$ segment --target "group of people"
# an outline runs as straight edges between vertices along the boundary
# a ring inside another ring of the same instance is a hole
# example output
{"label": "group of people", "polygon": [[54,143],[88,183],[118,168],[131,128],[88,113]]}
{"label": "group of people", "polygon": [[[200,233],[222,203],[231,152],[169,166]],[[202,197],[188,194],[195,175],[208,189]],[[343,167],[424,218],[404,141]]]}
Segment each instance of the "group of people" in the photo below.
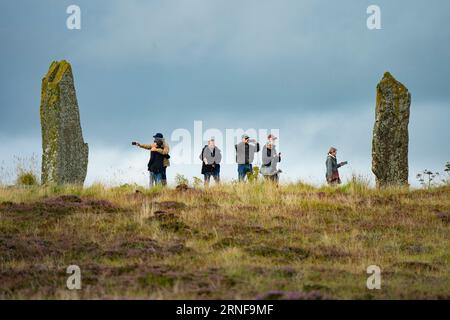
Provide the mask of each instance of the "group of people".
{"label": "group of people", "polygon": [[[254,139],[250,139],[249,135],[243,134],[241,142],[235,145],[236,155],[236,161],[238,165],[238,177],[239,181],[244,181],[248,173],[253,173],[253,166],[252,164],[256,153],[260,152],[260,144]],[[267,141],[262,150],[262,163],[260,173],[268,180],[278,182],[280,170],[277,167],[278,163],[281,162],[281,153],[276,152],[275,142],[278,138],[271,134],[267,136]]]}
{"label": "group of people", "polygon": [[[158,184],[167,185],[167,179],[166,170],[170,164],[169,145],[165,140],[163,134],[158,133],[153,136],[154,140],[153,144],[141,144],[137,141],[132,144],[150,151],[150,159],[148,165],[148,170],[150,173],[150,187]],[[260,145],[255,139],[251,139],[247,134],[244,134],[240,143],[235,145],[238,179],[241,182],[245,180],[248,175],[253,173],[253,163],[255,158],[255,154],[260,151]],[[201,173],[204,177],[204,181],[205,185],[209,185],[212,177],[216,183],[220,183],[220,164],[222,160],[222,155],[221,151],[215,144],[215,140],[213,137],[208,140],[208,144],[203,147],[199,157],[200,161],[202,162]],[[273,134],[269,134],[267,140],[262,149],[262,163],[260,172],[266,180],[272,181],[278,183],[279,179],[279,175],[282,171],[278,169],[278,165],[281,161],[281,153],[277,152],[275,144],[277,139]],[[336,157],[337,149],[332,146],[329,150],[326,162],[326,179],[328,184],[333,185],[340,184],[341,182],[338,169],[348,163],[342,162],[338,163]]]}

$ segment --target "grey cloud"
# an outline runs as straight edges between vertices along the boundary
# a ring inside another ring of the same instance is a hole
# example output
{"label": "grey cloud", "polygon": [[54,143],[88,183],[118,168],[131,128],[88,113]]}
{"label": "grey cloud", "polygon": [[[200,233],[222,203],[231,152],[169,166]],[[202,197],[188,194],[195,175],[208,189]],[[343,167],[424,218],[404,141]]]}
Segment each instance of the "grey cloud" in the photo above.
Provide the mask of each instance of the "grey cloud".
{"label": "grey cloud", "polygon": [[[450,132],[443,119],[450,118],[450,62],[450,29],[447,22],[450,1],[376,1],[382,10],[382,31],[369,31],[366,27],[366,7],[374,1],[351,0],[343,2],[319,0],[299,1],[210,1],[206,0],[154,1],[98,1],[78,0],[77,4],[82,8],[82,31],[70,32],[65,27],[65,9],[72,1],[30,1],[18,0],[1,3],[0,35],[3,44],[0,53],[0,133],[6,141],[22,136],[38,139],[40,135],[39,118],[40,81],[52,60],[67,59],[71,61],[75,72],[75,81],[86,140],[94,144],[106,144],[113,148],[127,146],[132,139],[148,139],[156,131],[170,132],[177,128],[189,128],[195,120],[202,120],[211,127],[273,127],[287,133],[294,124],[288,120],[296,117],[309,119],[302,129],[310,127],[310,131],[302,131],[306,146],[304,152],[319,155],[332,138],[321,120],[337,114],[346,122],[345,128],[336,128],[341,140],[345,140],[345,132],[358,135],[360,149],[351,151],[351,156],[369,160],[371,121],[370,116],[361,121],[354,114],[373,111],[376,85],[385,70],[389,70],[412,91],[411,155],[421,164],[439,167],[449,152],[445,146]],[[2,159],[10,156],[2,152]],[[350,150],[342,141],[344,149]]]}

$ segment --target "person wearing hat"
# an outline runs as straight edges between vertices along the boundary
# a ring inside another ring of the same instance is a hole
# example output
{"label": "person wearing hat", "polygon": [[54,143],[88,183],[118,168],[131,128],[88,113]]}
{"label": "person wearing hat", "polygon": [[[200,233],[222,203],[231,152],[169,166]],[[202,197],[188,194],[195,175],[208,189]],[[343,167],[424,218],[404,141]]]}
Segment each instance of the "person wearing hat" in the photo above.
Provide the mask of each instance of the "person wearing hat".
{"label": "person wearing hat", "polygon": [[247,134],[243,134],[241,142],[235,145],[236,153],[236,161],[238,165],[238,177],[239,181],[244,181],[247,174],[253,170],[252,165],[254,158],[254,154],[260,151],[260,146],[258,142],[257,143],[255,139],[251,139]]}
{"label": "person wearing hat", "polygon": [[266,180],[270,180],[278,183],[279,177],[279,173],[281,173],[281,170],[278,170],[277,167],[278,163],[281,162],[281,153],[277,153],[275,145],[275,141],[277,140],[277,137],[271,134],[269,134],[267,143],[264,146],[262,152],[262,164],[260,172]]}
{"label": "person wearing hat", "polygon": [[[150,187],[152,187],[159,184],[162,184],[162,176],[164,169],[163,163],[165,158],[165,156],[157,151],[154,147],[150,153],[150,159],[148,165],[148,170],[150,173]],[[163,141],[161,140],[156,140],[156,147],[158,148],[162,148],[163,146]]]}
{"label": "person wearing hat", "polygon": [[341,179],[340,178],[338,169],[343,166],[349,163],[347,162],[343,162],[337,163],[336,155],[337,153],[337,149],[333,147],[332,146],[329,150],[326,162],[326,179],[328,184],[331,185],[336,185],[341,183]]}
{"label": "person wearing hat", "polygon": [[215,139],[212,137],[204,147],[199,157],[202,162],[202,168],[201,172],[204,176],[205,185],[209,185],[211,176],[213,177],[216,183],[220,183],[220,163],[222,158],[221,151],[218,147],[215,146]]}
{"label": "person wearing hat", "polygon": [[[157,133],[153,136],[154,140],[154,144],[141,144],[138,142],[136,142],[136,145],[141,148],[152,151],[156,151],[164,156],[163,164],[163,168],[161,176],[161,181],[163,185],[167,185],[167,180],[166,171],[168,166],[170,166],[169,146],[165,140],[163,134],[161,133]],[[162,141],[162,145],[158,146],[158,141]]]}

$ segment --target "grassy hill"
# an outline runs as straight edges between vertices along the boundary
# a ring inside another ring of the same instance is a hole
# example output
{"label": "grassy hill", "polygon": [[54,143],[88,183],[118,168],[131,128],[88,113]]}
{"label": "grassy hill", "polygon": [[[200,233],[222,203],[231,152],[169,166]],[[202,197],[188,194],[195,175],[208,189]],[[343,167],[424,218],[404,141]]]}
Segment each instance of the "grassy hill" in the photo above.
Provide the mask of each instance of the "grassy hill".
{"label": "grassy hill", "polygon": [[[109,188],[100,185],[84,188],[70,186],[60,187],[0,188],[0,298],[67,299],[71,298],[232,299],[278,298],[289,299],[450,299],[450,226],[450,186],[424,190],[392,189],[374,190],[354,182],[338,188],[316,188],[301,184],[291,184],[278,187],[268,184],[250,183],[224,185],[210,188],[144,189],[132,186]],[[66,267],[74,264],[81,268],[82,290],[71,291],[66,288]],[[366,267],[377,264],[382,270],[381,290],[368,290]]]}

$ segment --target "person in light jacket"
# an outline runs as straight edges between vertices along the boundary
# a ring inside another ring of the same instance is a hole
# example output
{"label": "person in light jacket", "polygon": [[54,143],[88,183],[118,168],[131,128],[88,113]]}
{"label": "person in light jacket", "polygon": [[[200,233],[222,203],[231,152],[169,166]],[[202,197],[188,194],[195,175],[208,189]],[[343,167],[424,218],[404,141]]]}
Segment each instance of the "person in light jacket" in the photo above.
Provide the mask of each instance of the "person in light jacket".
{"label": "person in light jacket", "polygon": [[343,166],[349,163],[347,162],[342,162],[338,163],[336,158],[337,150],[336,148],[332,147],[329,150],[326,162],[326,179],[328,184],[331,185],[336,185],[341,183],[341,179],[340,178],[338,169]]}
{"label": "person in light jacket", "polygon": [[208,145],[205,145],[199,157],[202,162],[202,168],[201,172],[204,176],[205,185],[209,185],[211,177],[212,176],[217,184],[220,182],[220,163],[222,158],[221,151],[215,144],[215,140],[216,139],[212,138],[208,141]]}
{"label": "person in light jacket", "polygon": [[278,163],[281,162],[281,153],[277,153],[275,142],[277,139],[277,137],[271,134],[269,134],[267,143],[264,146],[262,150],[262,160],[261,173],[266,180],[270,180],[278,183],[279,177],[279,173],[281,173],[281,170],[278,170],[277,167]]}
{"label": "person in light jacket", "polygon": [[236,161],[238,165],[238,178],[240,182],[244,181],[247,173],[251,173],[253,169],[252,165],[254,158],[254,154],[260,151],[260,146],[258,142],[254,139],[250,139],[248,135],[244,134],[240,143],[235,145],[236,153]]}

